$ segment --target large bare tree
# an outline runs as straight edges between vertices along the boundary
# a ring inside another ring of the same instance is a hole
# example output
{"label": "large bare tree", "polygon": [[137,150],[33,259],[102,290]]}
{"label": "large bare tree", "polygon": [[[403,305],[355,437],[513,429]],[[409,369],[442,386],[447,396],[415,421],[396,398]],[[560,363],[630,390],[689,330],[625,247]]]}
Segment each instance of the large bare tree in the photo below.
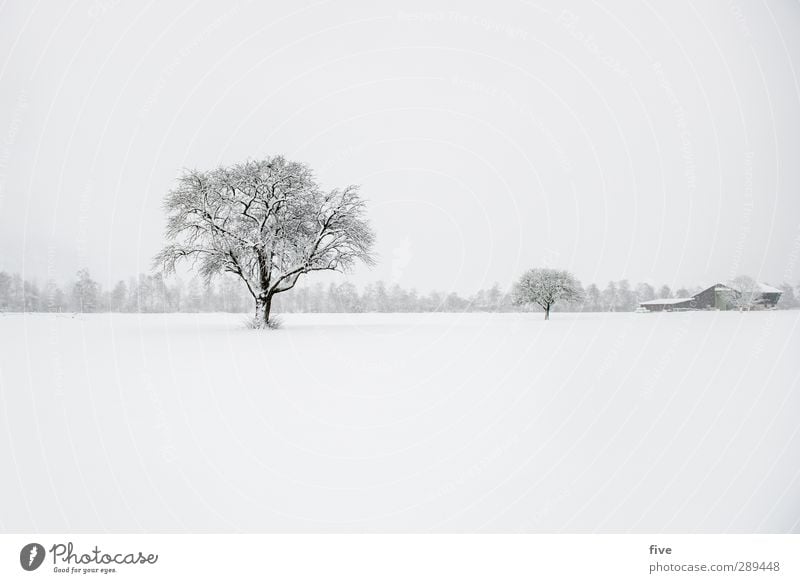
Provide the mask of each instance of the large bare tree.
{"label": "large bare tree", "polygon": [[528,270],[512,288],[512,300],[515,305],[525,305],[536,304],[544,310],[544,320],[549,320],[551,307],[558,301],[579,301],[583,295],[581,285],[572,274],[567,271],[545,268]]}
{"label": "large bare tree", "polygon": [[276,156],[209,171],[186,170],[179,178],[177,186],[166,195],[164,205],[168,215],[166,238],[170,241],[155,258],[155,264],[172,273],[179,261],[188,260],[207,281],[222,273],[231,273],[241,278],[255,302],[255,323],[261,328],[269,325],[272,300],[275,295],[292,289],[303,274],[325,270],[344,271],[359,261],[373,264],[371,250],[375,237],[365,217],[365,203],[355,186],[327,191],[320,189],[307,165]]}

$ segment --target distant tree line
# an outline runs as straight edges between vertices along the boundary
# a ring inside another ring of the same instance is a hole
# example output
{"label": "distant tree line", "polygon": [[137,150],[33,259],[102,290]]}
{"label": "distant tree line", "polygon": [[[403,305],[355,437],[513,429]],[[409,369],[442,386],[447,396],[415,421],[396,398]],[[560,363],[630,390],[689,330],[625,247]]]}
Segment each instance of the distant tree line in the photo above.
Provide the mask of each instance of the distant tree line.
{"label": "distant tree line", "polygon": [[[160,273],[121,280],[109,289],[105,289],[84,269],[78,272],[74,280],[63,286],[51,280],[41,284],[34,280],[25,280],[18,274],[0,273],[0,312],[129,312],[133,313],[198,312],[251,313],[253,300],[234,277],[223,277],[208,285],[197,279],[165,278]],[[515,305],[510,290],[503,290],[498,283],[467,297],[451,292],[420,293],[416,290],[378,281],[360,289],[350,282],[298,286],[289,293],[276,295],[273,308],[276,313],[333,312],[516,312],[532,309]],[[703,289],[699,287],[674,291],[667,285],[656,288],[646,283],[632,285],[626,280],[608,282],[602,289],[593,283],[582,288],[581,300],[554,304],[552,311],[622,312],[635,310],[639,302],[660,298],[689,297]],[[778,287],[784,292],[777,307],[784,309],[800,308],[800,287],[784,283]]]}

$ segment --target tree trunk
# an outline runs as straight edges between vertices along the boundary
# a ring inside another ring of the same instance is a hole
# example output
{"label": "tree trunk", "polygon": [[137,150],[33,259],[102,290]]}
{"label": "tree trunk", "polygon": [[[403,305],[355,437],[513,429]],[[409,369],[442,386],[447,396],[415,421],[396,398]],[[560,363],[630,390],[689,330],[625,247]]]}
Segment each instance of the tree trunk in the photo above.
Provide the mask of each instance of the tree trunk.
{"label": "tree trunk", "polygon": [[272,296],[256,297],[255,322],[258,327],[264,328],[268,327],[270,314]]}
{"label": "tree trunk", "polygon": [[545,306],[545,314],[544,318],[545,320],[549,320],[550,314],[550,305],[546,305],[548,306]]}

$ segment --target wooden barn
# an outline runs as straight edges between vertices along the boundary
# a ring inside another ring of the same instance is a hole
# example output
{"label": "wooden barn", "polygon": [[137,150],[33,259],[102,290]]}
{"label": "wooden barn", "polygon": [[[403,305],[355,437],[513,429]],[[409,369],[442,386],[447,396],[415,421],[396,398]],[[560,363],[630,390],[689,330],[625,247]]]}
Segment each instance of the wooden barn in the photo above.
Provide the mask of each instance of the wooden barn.
{"label": "wooden barn", "polygon": [[694,309],[695,308],[691,305],[693,298],[665,298],[661,299],[658,299],[640,302],[639,307],[641,312],[645,310],[651,312],[660,311],[682,311]]}
{"label": "wooden barn", "polygon": [[694,306],[695,309],[713,310],[727,310],[736,308],[736,300],[740,294],[738,290],[723,284],[717,283],[693,296]]}
{"label": "wooden barn", "polygon": [[[699,310],[730,310],[739,309],[741,295],[741,291],[729,285],[717,283],[689,298],[666,298],[640,302],[639,311],[676,311]],[[773,309],[781,298],[782,290],[764,283],[757,283],[752,304],[758,309]]]}
{"label": "wooden barn", "polygon": [[767,284],[759,283],[758,287],[760,294],[760,298],[759,303],[766,308],[775,308],[781,297],[783,291]]}

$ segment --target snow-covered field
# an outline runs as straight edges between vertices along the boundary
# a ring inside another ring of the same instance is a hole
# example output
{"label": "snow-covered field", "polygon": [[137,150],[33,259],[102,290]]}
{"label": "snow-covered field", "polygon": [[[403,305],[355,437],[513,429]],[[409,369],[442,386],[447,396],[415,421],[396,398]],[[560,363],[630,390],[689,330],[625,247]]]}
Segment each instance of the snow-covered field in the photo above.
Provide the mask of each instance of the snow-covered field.
{"label": "snow-covered field", "polygon": [[285,315],[283,330],[262,332],[245,329],[242,315],[208,314],[58,316],[42,314],[0,316],[0,530],[9,531],[147,530],[152,531],[693,531],[800,532],[800,311],[767,313],[557,314],[547,323],[537,314],[447,314]]}

